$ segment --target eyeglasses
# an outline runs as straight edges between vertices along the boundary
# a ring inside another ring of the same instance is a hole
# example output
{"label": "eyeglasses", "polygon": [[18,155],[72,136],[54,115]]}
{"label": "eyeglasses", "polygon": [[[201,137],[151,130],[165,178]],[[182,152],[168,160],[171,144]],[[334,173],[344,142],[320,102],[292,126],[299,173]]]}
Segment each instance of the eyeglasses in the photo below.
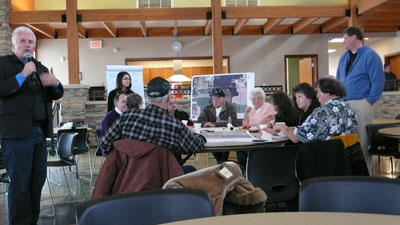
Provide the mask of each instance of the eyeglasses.
{"label": "eyeglasses", "polygon": [[262,97],[258,97],[256,98],[251,98],[251,101],[262,100],[264,99]]}
{"label": "eyeglasses", "polygon": [[121,80],[132,80],[129,78],[124,78]]}

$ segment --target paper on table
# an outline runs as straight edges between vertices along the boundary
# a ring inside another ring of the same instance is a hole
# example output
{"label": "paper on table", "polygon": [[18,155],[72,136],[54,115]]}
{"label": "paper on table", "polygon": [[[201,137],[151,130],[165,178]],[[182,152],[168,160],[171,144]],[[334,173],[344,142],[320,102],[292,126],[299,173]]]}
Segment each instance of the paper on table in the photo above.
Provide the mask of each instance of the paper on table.
{"label": "paper on table", "polygon": [[209,143],[216,142],[253,142],[251,141],[258,139],[256,138],[255,138],[246,131],[239,131],[231,132],[233,131],[228,131],[226,132],[216,132],[206,133],[202,133]]}

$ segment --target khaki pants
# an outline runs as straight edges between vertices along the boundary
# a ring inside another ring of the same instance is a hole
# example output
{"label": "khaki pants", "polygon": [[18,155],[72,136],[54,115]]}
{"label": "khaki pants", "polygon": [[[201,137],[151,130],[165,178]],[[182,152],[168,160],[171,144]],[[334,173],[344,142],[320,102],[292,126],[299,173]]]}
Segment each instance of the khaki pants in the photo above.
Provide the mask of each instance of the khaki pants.
{"label": "khaki pants", "polygon": [[363,154],[370,176],[374,175],[375,171],[375,168],[373,162],[373,157],[372,155],[368,153],[369,140],[367,134],[366,126],[373,123],[374,113],[374,105],[370,105],[367,101],[366,98],[364,99],[347,101],[355,113],[356,114],[357,122],[357,132],[359,136],[361,148],[362,148]]}

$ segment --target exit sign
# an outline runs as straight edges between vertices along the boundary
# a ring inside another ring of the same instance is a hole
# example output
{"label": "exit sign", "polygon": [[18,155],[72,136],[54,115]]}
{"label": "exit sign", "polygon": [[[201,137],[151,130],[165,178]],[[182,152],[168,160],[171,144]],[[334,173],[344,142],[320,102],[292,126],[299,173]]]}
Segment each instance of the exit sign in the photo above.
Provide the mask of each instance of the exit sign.
{"label": "exit sign", "polygon": [[94,41],[90,41],[90,47],[91,49],[95,49],[102,48],[102,40],[92,40]]}

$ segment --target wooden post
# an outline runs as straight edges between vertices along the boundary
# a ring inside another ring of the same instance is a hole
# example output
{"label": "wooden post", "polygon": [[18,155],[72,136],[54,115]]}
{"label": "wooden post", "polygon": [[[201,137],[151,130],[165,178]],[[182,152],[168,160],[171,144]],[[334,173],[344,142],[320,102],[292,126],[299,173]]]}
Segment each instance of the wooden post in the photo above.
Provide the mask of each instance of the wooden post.
{"label": "wooden post", "polygon": [[67,37],[68,59],[68,68],[69,80],[69,84],[80,84],[79,77],[79,45],[78,34],[77,13],[76,15],[77,7],[77,0],[66,0],[66,6],[67,28]]}
{"label": "wooden post", "polygon": [[357,16],[357,15],[356,11],[358,6],[359,0],[349,0],[349,6],[351,10],[351,15],[348,21],[348,25],[349,27],[356,26],[358,27],[365,32],[364,29],[364,16]]}
{"label": "wooden post", "polygon": [[213,73],[215,74],[219,74],[223,73],[222,44],[222,37],[221,16],[221,0],[211,0],[212,16],[212,38],[213,60]]}

